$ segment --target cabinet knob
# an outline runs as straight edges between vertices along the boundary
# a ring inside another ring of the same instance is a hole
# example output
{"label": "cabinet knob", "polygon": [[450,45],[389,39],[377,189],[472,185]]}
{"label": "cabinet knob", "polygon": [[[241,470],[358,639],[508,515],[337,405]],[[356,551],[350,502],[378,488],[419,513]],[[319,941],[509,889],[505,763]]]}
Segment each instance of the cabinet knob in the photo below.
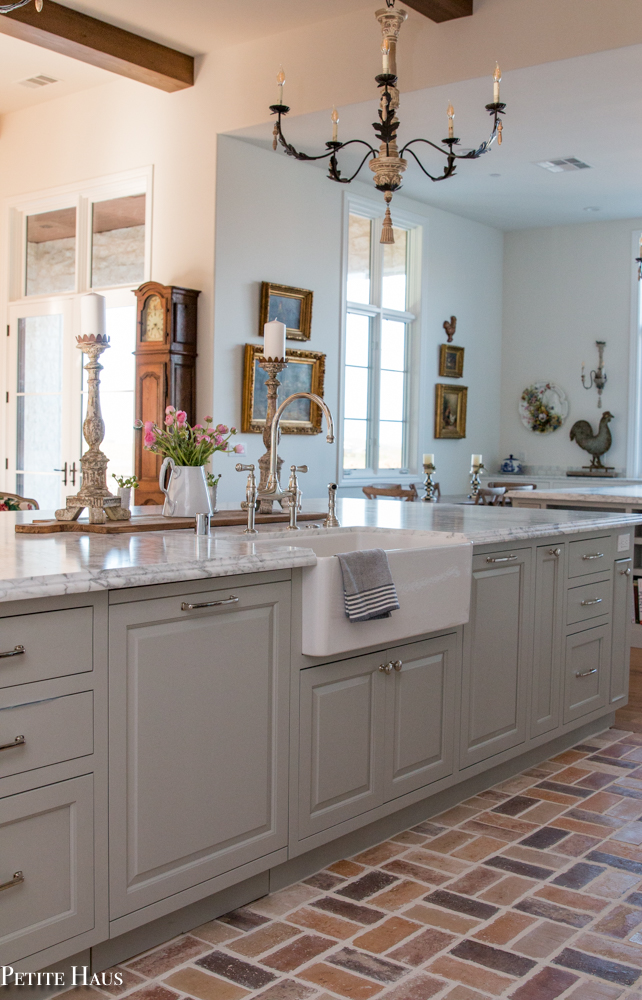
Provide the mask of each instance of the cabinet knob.
{"label": "cabinet knob", "polygon": [[561,548],[557,547],[549,549],[549,554],[552,556],[559,557],[561,554]]}
{"label": "cabinet knob", "polygon": [[392,661],[392,665],[395,671],[399,672],[402,670],[403,666],[403,662],[400,660],[395,660],[397,661]]}
{"label": "cabinet knob", "polygon": [[627,568],[619,571],[621,575],[630,576],[632,571],[630,567]]}
{"label": "cabinet knob", "polygon": [[378,668],[379,671],[387,674],[391,673],[393,668],[393,664],[389,662],[385,664],[380,664]]}

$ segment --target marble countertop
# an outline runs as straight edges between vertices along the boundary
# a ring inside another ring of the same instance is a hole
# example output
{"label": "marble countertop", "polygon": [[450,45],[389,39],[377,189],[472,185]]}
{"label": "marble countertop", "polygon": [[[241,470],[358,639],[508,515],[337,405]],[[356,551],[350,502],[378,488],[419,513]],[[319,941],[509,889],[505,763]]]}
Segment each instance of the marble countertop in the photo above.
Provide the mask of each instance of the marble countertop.
{"label": "marble countertop", "polygon": [[[15,522],[50,517],[46,511],[15,513],[3,512],[0,518],[0,602],[227,576],[239,574],[311,566],[317,562],[313,551],[305,545],[306,528],[295,535],[283,531],[282,524],[260,526],[260,534],[250,541],[243,534],[243,527],[221,528],[209,537],[198,538],[188,529],[113,535],[89,534],[15,535]],[[642,516],[610,513],[465,506],[346,498],[337,502],[337,513],[342,525],[462,533],[476,546],[549,536],[572,534],[642,523]],[[306,510],[322,511],[326,501],[311,499],[303,503]],[[151,513],[155,508],[145,507],[138,510]]]}
{"label": "marble countertop", "polygon": [[517,491],[510,492],[506,495],[512,498],[525,500],[529,497],[544,500],[595,502],[618,505],[630,505],[639,503],[642,508],[642,484],[638,485],[618,485],[565,488],[558,488],[545,490]]}

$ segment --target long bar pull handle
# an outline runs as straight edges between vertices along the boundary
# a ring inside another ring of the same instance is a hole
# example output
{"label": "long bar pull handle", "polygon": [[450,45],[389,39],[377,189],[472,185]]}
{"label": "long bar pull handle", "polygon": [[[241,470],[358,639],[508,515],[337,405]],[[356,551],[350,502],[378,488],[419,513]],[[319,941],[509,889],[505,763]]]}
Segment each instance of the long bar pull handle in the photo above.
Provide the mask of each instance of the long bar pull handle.
{"label": "long bar pull handle", "polygon": [[26,650],[24,646],[20,645],[16,645],[13,650],[8,651],[0,652],[0,658],[4,658],[11,657],[24,654]]}
{"label": "long bar pull handle", "polygon": [[632,571],[630,567],[627,568],[619,571],[621,575],[630,576]]}
{"label": "long bar pull handle", "polygon": [[597,667],[592,669],[584,672],[576,672],[575,675],[577,678],[581,678],[589,676],[598,673]]}
{"label": "long bar pull handle", "polygon": [[487,557],[486,560],[487,563],[502,563],[516,560],[517,556],[512,554],[505,557]]}
{"label": "long bar pull handle", "polygon": [[25,877],[22,871],[17,871],[10,880],[4,883],[0,884],[0,891],[6,890],[16,886],[24,882],[25,881]]}
{"label": "long bar pull handle", "polygon": [[582,557],[583,560],[592,560],[602,558],[604,557],[604,553],[598,553],[586,554],[585,553]]}
{"label": "long bar pull handle", "polygon": [[63,468],[59,469],[52,470],[58,472],[63,472],[63,485],[66,486],[68,485],[68,464],[69,463],[65,462]]}
{"label": "long bar pull handle", "polygon": [[181,611],[190,611],[210,608],[239,603],[239,597],[231,596],[230,598],[218,601],[195,604],[191,604],[183,602],[181,606]]}
{"label": "long bar pull handle", "polygon": [[589,606],[596,605],[603,602],[603,599],[599,598],[600,599],[593,599],[585,600],[581,601],[581,606]]}
{"label": "long bar pull handle", "polygon": [[2,751],[21,746],[26,744],[26,740],[24,736],[20,735],[15,738],[12,742],[6,744],[0,745],[0,751]]}

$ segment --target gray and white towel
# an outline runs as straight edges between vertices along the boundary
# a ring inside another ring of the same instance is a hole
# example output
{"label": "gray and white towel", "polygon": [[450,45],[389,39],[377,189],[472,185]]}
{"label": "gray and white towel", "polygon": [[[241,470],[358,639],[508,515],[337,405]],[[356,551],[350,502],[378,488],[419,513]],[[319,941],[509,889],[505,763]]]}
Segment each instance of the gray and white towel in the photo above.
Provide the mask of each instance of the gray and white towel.
{"label": "gray and white towel", "polygon": [[387,555],[382,548],[338,554],[343,578],[345,613],[352,623],[391,617],[391,612],[400,608],[396,590],[390,571]]}

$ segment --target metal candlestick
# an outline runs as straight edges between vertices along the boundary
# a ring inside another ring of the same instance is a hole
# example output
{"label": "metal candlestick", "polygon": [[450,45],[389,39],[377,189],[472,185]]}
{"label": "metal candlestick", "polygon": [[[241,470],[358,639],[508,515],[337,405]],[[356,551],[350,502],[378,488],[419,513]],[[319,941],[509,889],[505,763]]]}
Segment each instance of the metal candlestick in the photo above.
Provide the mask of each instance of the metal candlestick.
{"label": "metal candlestick", "polygon": [[56,519],[63,521],[76,521],[83,510],[88,509],[90,524],[104,524],[108,520],[128,520],[131,516],[130,510],[121,506],[121,498],[111,494],[106,483],[106,472],[109,460],[99,448],[105,436],[105,428],[100,405],[100,372],[104,369],[97,359],[110,347],[109,337],[91,334],[77,337],[77,347],[90,359],[84,368],[88,375],[88,390],[87,413],[83,426],[83,435],[89,447],[81,459],[82,477],[81,490],[74,496],[67,497],[65,508],[56,511]]}
{"label": "metal candlestick", "polygon": [[[287,367],[287,361],[283,359],[265,359],[259,362],[259,367],[267,373],[269,377],[266,381],[267,395],[267,409],[265,426],[263,432],[263,441],[266,448],[265,454],[259,458],[258,463],[260,472],[259,491],[264,490],[267,485],[270,469],[272,447],[271,442],[271,432],[272,424],[278,405],[278,389],[280,385],[277,375]],[[259,503],[259,513],[271,514],[274,501],[269,499],[261,499]],[[282,459],[277,456],[277,477],[280,487],[280,473],[282,465]]]}
{"label": "metal candlestick", "polygon": [[602,403],[601,396],[607,381],[607,376],[604,369],[603,354],[606,341],[596,341],[596,345],[598,349],[598,356],[599,360],[597,369],[589,372],[588,385],[585,380],[585,372],[584,365],[582,365],[582,373],[581,378],[582,384],[585,389],[591,389],[595,384],[598,394],[598,408],[602,409]]}
{"label": "metal candlestick", "polygon": [[436,488],[434,480],[434,473],[436,470],[435,464],[424,464],[423,467],[425,475],[424,487],[425,493],[422,499],[423,502],[432,503],[437,503],[437,497]]}
{"label": "metal candlestick", "polygon": [[468,496],[469,499],[474,499],[476,500],[479,494],[481,486],[480,477],[480,473],[484,468],[483,462],[478,466],[471,466],[471,492]]}

